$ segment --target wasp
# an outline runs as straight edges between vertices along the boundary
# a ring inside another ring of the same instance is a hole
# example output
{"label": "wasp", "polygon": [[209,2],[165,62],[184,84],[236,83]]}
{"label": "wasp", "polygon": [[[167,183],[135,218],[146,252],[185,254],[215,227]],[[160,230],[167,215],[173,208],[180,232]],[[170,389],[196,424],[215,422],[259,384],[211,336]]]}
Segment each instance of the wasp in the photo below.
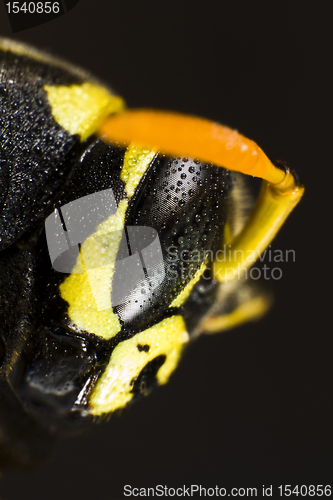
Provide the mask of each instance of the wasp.
{"label": "wasp", "polygon": [[[176,367],[186,344],[199,334],[218,332],[261,316],[269,306],[270,298],[248,273],[251,266],[270,243],[303,194],[304,189],[293,172],[281,163],[271,161],[255,143],[227,127],[201,118],[170,112],[147,110],[127,110],[123,99],[86,72],[63,61],[27,46],[0,38],[1,167],[0,175],[0,465],[29,465],[41,460],[57,433],[70,432],[83,422],[100,418],[122,408],[157,385],[165,384]],[[263,179],[260,195],[248,218],[242,205],[245,176],[254,176]]]}

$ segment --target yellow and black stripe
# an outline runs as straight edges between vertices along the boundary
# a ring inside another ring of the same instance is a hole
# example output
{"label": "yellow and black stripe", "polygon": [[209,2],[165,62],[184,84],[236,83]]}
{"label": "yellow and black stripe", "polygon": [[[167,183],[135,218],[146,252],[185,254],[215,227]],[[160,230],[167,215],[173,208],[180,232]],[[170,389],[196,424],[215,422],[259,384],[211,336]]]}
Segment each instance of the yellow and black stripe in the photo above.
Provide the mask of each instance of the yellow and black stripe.
{"label": "yellow and black stripe", "polygon": [[[83,242],[77,264],[84,267],[84,258],[89,257],[99,263],[102,253],[108,263],[104,266],[95,266],[80,273],[76,268],[59,286],[62,299],[68,303],[67,317],[81,331],[100,337],[113,345],[109,361],[100,377],[99,381],[89,388],[89,411],[95,415],[111,412],[129,402],[140,389],[143,394],[156,383],[165,383],[177,364],[181,352],[191,333],[186,324],[184,306],[193,288],[199,281],[208,262],[205,252],[206,246],[217,249],[220,244],[226,203],[221,202],[221,192],[227,200],[231,184],[230,176],[222,169],[187,159],[161,157],[153,150],[132,143],[126,150],[119,177],[123,184],[123,197],[119,202],[117,211],[97,227],[95,232]],[[144,225],[153,227],[160,236],[166,275],[158,287],[151,291],[149,287],[149,280],[135,284],[124,304],[114,305],[112,301],[113,289],[117,275],[115,267],[117,259],[121,258],[122,241],[127,233],[122,231],[126,226],[139,227]],[[176,261],[172,260],[173,255],[171,249],[177,250]],[[188,212],[187,206],[190,201],[193,212]],[[209,188],[212,184],[215,188],[215,195]],[[80,404],[82,394],[75,404]],[[137,384],[143,377],[144,383]],[[147,347],[140,350],[141,344]],[[205,315],[203,307],[200,314]]]}

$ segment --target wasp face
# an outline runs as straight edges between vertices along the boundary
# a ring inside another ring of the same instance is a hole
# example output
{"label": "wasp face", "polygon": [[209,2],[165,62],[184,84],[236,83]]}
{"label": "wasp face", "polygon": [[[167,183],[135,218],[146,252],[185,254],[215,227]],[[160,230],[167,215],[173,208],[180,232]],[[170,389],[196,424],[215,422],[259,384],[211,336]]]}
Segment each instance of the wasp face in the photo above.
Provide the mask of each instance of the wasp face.
{"label": "wasp face", "polygon": [[[84,72],[68,64],[26,47],[0,40],[0,60],[2,79],[0,83],[0,103],[3,114],[0,129],[1,144],[0,197],[0,461],[25,464],[40,459],[55,432],[71,430],[73,424],[113,412],[167,380],[177,365],[185,344],[200,332],[219,330],[258,316],[267,308],[268,303],[256,286],[242,279],[231,287],[224,281],[230,270],[220,276],[216,271],[215,254],[243,228],[242,211],[239,207],[240,175],[204,159],[196,160],[181,152],[202,151],[189,136],[188,127],[198,139],[213,130],[213,141],[226,133],[225,160],[233,166],[234,159],[247,152],[251,144],[230,129],[211,127],[198,119],[163,116],[153,117],[160,131],[156,135],[148,114],[140,115],[138,133],[130,117],[126,118],[125,136],[134,135],[125,145],[99,138],[96,133],[105,117],[121,113],[124,102]],[[237,240],[239,245],[261,248],[274,235],[269,227],[277,228],[265,214],[274,213],[282,224],[277,192],[260,203],[257,215]],[[262,153],[256,145],[249,157],[251,168],[269,173],[265,178],[281,180],[286,175],[261,158],[258,166],[253,157]],[[294,196],[295,186],[283,180],[283,200],[289,187]],[[165,146],[163,154],[153,143],[160,139]],[[291,210],[292,203],[281,204],[283,213]],[[208,156],[217,157],[214,147],[208,147]],[[136,140],[142,132],[149,145]],[[109,138],[114,134],[114,127],[108,123]],[[118,123],[116,129],[123,133],[123,123]],[[175,123],[180,132],[171,135]],[[244,309],[244,301],[253,305]]]}

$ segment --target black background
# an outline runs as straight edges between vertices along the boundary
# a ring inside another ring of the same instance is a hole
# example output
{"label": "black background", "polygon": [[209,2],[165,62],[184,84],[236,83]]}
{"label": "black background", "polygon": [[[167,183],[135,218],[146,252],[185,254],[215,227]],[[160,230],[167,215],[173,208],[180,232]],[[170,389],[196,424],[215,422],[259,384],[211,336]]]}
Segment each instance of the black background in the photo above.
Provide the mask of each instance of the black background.
{"label": "black background", "polygon": [[[332,480],[332,319],[331,267],[332,243],[332,81],[329,67],[332,63],[332,19],[325,7],[311,7],[312,3],[290,1],[285,8],[281,2],[241,1],[172,2],[160,1],[80,0],[77,6],[65,15],[51,22],[16,34],[15,38],[47,49],[91,71],[125,97],[129,106],[169,109],[203,116],[229,125],[257,142],[270,157],[285,160],[298,172],[306,186],[305,196],[274,242],[273,249],[295,249],[296,261],[279,264],[283,272],[282,279],[274,282],[276,304],[263,320],[223,334],[200,338],[188,348],[181,364],[169,383],[141,401],[80,437],[59,443],[53,458],[32,472],[11,472],[0,481],[0,500],[66,500],[123,499],[123,485],[146,487],[161,484],[171,487],[194,484],[210,487],[257,487],[261,498],[261,488],[272,484],[278,499],[278,485],[327,484]],[[0,4],[0,35],[13,37],[3,4]]]}

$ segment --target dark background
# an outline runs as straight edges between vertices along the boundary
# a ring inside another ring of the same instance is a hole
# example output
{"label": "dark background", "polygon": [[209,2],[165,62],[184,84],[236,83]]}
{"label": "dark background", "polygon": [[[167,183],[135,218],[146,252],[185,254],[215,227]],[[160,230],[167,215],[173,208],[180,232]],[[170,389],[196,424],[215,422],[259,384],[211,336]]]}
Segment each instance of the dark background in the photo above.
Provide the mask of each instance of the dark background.
{"label": "dark background", "polygon": [[[283,279],[274,282],[275,306],[261,322],[243,326],[228,333],[200,338],[188,348],[182,362],[168,385],[82,436],[59,444],[52,458],[33,472],[11,472],[0,481],[0,500],[91,500],[123,498],[123,485],[139,486],[198,484],[208,487],[258,487],[273,485],[277,499],[279,485],[328,484],[332,481],[332,327],[331,259],[332,237],[331,204],[332,194],[332,81],[329,67],[332,63],[332,18],[329,11],[303,2],[291,2],[285,7],[279,2],[240,1],[172,2],[160,1],[80,0],[77,6],[65,15],[43,25],[14,34],[15,38],[52,51],[60,56],[88,69],[110,85],[126,99],[129,106],[170,109],[206,117],[230,125],[257,142],[270,157],[284,160],[298,172],[306,186],[306,195],[274,241],[273,249],[295,249],[296,261],[281,264]],[[3,4],[0,4],[0,35],[13,37]]]}

